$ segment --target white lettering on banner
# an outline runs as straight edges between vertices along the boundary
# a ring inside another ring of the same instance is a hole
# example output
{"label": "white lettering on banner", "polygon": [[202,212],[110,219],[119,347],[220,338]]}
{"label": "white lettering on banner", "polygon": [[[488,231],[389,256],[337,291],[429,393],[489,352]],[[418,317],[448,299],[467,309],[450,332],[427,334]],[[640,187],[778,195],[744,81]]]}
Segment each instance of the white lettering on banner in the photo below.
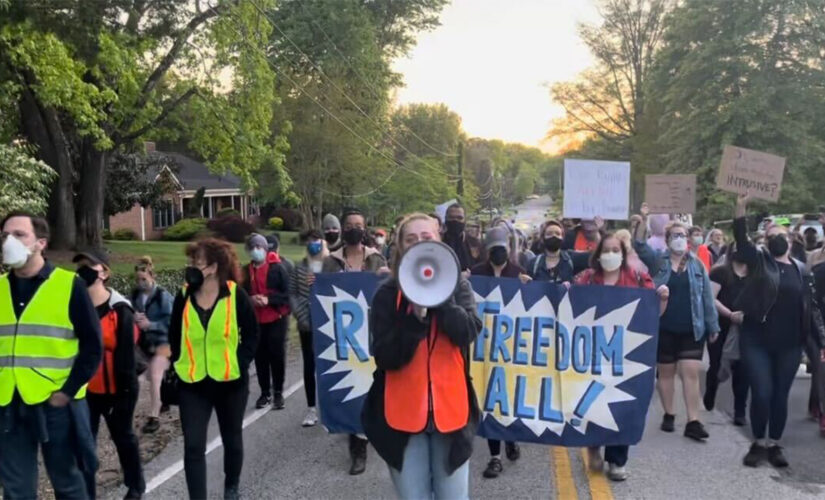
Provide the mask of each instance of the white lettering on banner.
{"label": "white lettering on banner", "polygon": [[580,218],[591,219],[597,216],[610,220],[627,220],[629,213],[630,164],[626,162],[597,161],[593,160],[576,160],[566,159],[564,165],[564,191],[563,216],[569,218]]}

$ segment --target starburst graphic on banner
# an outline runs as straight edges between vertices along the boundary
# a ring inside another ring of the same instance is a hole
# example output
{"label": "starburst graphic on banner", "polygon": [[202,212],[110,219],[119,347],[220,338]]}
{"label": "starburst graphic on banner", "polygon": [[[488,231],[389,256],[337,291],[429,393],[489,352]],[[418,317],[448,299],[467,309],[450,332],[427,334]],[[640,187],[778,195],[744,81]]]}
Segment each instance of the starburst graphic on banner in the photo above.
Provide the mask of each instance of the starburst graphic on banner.
{"label": "starburst graphic on banner", "polygon": [[[486,297],[476,293],[477,303],[487,302],[501,304],[500,315],[512,318],[545,316],[552,317],[567,328],[571,337],[576,326],[588,327],[604,326],[606,340],[611,342],[615,327],[623,328],[622,345],[622,373],[615,376],[611,363],[602,359],[602,374],[578,373],[572,367],[560,372],[555,369],[556,351],[556,328],[548,329],[542,334],[550,339],[550,346],[545,348],[547,367],[499,362],[507,366],[506,389],[510,403],[509,413],[504,415],[496,405],[486,418],[493,418],[507,428],[519,420],[538,437],[548,430],[560,437],[567,424],[581,433],[585,433],[590,423],[615,431],[619,429],[609,405],[613,403],[636,400],[634,396],[618,388],[620,384],[650,370],[649,366],[631,360],[626,357],[652,337],[633,331],[628,328],[638,305],[638,299],[596,318],[596,307],[588,308],[578,316],[573,315],[569,294],[565,294],[556,312],[547,297],[543,297],[529,308],[525,308],[521,292],[517,292],[509,302],[504,303],[500,287],[494,287]],[[539,418],[537,410],[534,419],[514,416],[516,378],[520,375],[526,376],[528,383],[523,405],[535,409],[540,406],[541,378],[552,378],[552,408],[561,412],[563,419],[557,422]],[[490,351],[492,343],[493,315],[487,313],[483,318],[484,327],[489,334],[484,340],[484,362],[474,362],[472,366],[473,378],[476,383],[480,402],[484,402],[486,385],[492,368],[500,363],[490,361]],[[604,386],[586,410],[577,414],[578,405],[594,380]],[[526,350],[532,354],[535,331],[524,332]],[[512,337],[506,342],[512,356],[514,346]]]}
{"label": "starburst graphic on banner", "polygon": [[[324,372],[323,376],[342,373],[346,374],[329,390],[349,390],[342,402],[350,401],[366,394],[372,384],[375,365],[373,358],[369,356],[366,361],[359,359],[352,346],[345,339],[340,336],[336,338],[334,319],[334,303],[354,302],[359,310],[364,314],[360,325],[353,335],[364,354],[369,352],[369,320],[368,315],[369,305],[362,291],[357,298],[338,287],[333,287],[334,295],[327,296],[321,295],[316,296],[326,315],[328,321],[317,330],[332,340],[332,344],[317,357],[335,363]],[[339,347],[347,353],[343,359],[339,359]],[[356,321],[351,317],[347,317],[343,326],[349,326],[349,321]]]}

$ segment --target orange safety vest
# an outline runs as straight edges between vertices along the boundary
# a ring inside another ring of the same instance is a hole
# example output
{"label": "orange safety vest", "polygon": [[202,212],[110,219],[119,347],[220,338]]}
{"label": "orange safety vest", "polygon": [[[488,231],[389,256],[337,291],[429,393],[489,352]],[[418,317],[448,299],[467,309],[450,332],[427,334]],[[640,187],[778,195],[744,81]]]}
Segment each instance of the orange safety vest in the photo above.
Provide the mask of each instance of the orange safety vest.
{"label": "orange safety vest", "polygon": [[[386,421],[391,428],[402,432],[419,433],[426,429],[429,415],[431,410],[436,429],[442,433],[453,432],[466,426],[469,420],[469,400],[465,369],[465,362],[461,349],[451,342],[447,336],[437,327],[436,320],[432,317],[427,338],[421,340],[411,361],[399,370],[386,370],[384,398]],[[400,308],[402,292],[398,291],[397,308]]]}
{"label": "orange safety vest", "polygon": [[[117,391],[114,364],[114,353],[117,347],[118,317],[116,311],[113,309],[100,319],[101,323],[103,352],[102,359],[97,371],[88,384],[88,392],[96,394],[107,394],[114,395]],[[139,331],[135,325],[134,339],[137,341]]]}

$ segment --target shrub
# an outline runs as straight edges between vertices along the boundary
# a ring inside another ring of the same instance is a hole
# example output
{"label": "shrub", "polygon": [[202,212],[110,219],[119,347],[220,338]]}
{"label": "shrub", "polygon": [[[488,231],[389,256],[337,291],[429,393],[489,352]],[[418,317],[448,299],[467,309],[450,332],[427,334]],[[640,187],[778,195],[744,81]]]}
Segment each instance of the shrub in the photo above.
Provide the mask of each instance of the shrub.
{"label": "shrub", "polygon": [[136,232],[131,229],[127,228],[122,228],[117,230],[111,235],[112,239],[120,241],[133,241],[138,239]]}
{"label": "shrub", "polygon": [[288,208],[278,208],[272,214],[272,218],[277,217],[283,220],[283,228],[272,228],[275,229],[279,229],[287,231],[298,231],[302,229],[303,223],[303,216],[300,211]]}
{"label": "shrub", "polygon": [[112,234],[110,230],[108,229],[104,229],[102,233],[102,238],[105,240],[112,240]]}
{"label": "shrub", "polygon": [[237,216],[226,216],[208,221],[207,228],[214,232],[216,236],[235,243],[241,243],[245,241],[246,237],[254,231],[254,226]]}
{"label": "shrub", "polygon": [[[159,285],[174,295],[178,292],[184,282],[184,273],[183,269],[165,269],[156,271],[156,280]],[[128,298],[135,286],[133,273],[127,274],[113,274],[107,284],[107,286],[119,292]]]}
{"label": "shrub", "polygon": [[241,216],[240,212],[235,209],[230,207],[225,207],[227,208],[223,208],[216,213],[216,217],[219,218],[226,216],[235,216],[239,217]]}
{"label": "shrub", "polygon": [[200,218],[191,218],[187,219],[182,219],[172,226],[166,229],[163,234],[163,239],[170,241],[190,241],[206,230],[207,224],[206,219]]}
{"label": "shrub", "polygon": [[284,226],[284,220],[280,217],[274,216],[276,217],[271,217],[268,222],[269,222],[269,227],[274,230],[283,230]]}

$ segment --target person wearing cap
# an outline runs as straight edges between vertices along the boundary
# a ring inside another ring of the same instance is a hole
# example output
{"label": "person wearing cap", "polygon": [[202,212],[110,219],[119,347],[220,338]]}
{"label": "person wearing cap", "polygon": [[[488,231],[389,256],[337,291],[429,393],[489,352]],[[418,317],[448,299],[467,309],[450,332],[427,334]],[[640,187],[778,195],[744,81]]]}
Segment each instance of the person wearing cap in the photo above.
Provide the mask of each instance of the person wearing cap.
{"label": "person wearing cap", "polygon": [[286,339],[289,323],[289,273],[283,264],[275,246],[275,251],[271,251],[269,243],[265,237],[254,232],[247,240],[246,249],[251,261],[243,270],[243,285],[253,304],[259,325],[260,333],[255,359],[256,371],[261,394],[256,403],[256,408],[261,409],[272,403],[273,408],[280,410],[284,408],[283,390],[286,360]]}
{"label": "person wearing cap", "polygon": [[[484,239],[484,243],[487,253],[487,261],[478,264],[471,269],[471,275],[476,276],[489,276],[509,278],[519,278],[523,281],[529,281],[529,277],[523,269],[509,258],[510,248],[509,230],[501,226],[496,226],[487,231]],[[482,476],[489,479],[498,477],[503,470],[501,458],[501,441],[495,440],[487,440],[491,458]],[[506,442],[505,447],[506,456],[511,462],[520,459],[520,448],[516,442]]]}
{"label": "person wearing cap", "polygon": [[73,272],[57,268],[43,257],[50,231],[46,220],[27,212],[13,212],[2,220],[2,263],[12,271],[0,277],[0,410],[0,477],[5,498],[36,498],[38,494],[38,448],[41,452],[56,498],[85,498],[88,494],[84,474],[93,476],[97,466],[96,452],[89,424],[89,412],[86,400],[86,385],[98,368],[102,354],[100,322],[84,282]]}
{"label": "person wearing cap", "polygon": [[329,213],[324,216],[322,226],[322,230],[324,234],[324,238],[327,243],[327,247],[331,252],[340,249],[344,244],[341,238],[341,223],[336,215]]}
{"label": "person wearing cap", "polygon": [[[118,292],[106,286],[111,273],[108,257],[104,251],[93,249],[76,254],[72,261],[77,265],[77,275],[84,281],[99,318],[102,334],[103,356],[96,373],[89,382],[87,399],[90,413],[91,431],[96,440],[101,416],[105,419],[111,438],[115,445],[124,477],[124,484],[128,489],[126,499],[141,498],[145,490],[145,484],[137,438],[133,429],[133,419],[138,396],[138,385],[135,347],[138,331],[136,327],[131,303]],[[87,480],[90,496],[94,497],[95,480],[93,473]]]}
{"label": "person wearing cap", "polygon": [[592,219],[582,219],[580,224],[572,229],[565,231],[566,234],[562,245],[562,249],[580,252],[592,252],[598,244],[603,232],[604,226],[604,220],[598,216]]}

